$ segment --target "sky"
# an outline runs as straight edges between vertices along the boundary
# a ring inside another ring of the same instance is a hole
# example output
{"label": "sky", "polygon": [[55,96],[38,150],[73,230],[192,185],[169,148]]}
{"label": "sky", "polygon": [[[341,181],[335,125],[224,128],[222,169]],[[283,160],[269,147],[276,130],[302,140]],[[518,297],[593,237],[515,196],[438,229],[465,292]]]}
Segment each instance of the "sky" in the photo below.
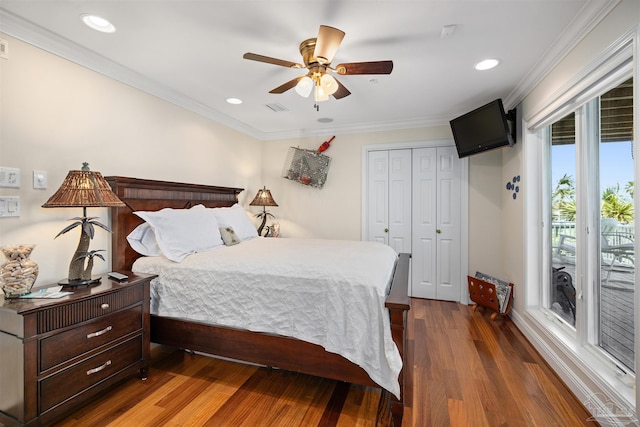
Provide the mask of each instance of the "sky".
{"label": "sky", "polygon": [[[634,180],[633,173],[632,142],[613,142],[609,143],[600,144],[601,150],[600,158],[601,178],[601,191],[618,183],[623,194],[627,183]],[[572,176],[575,184],[576,175],[575,170],[575,144],[569,144],[567,145],[554,145],[552,148],[552,189],[555,189],[557,182],[565,173]]]}

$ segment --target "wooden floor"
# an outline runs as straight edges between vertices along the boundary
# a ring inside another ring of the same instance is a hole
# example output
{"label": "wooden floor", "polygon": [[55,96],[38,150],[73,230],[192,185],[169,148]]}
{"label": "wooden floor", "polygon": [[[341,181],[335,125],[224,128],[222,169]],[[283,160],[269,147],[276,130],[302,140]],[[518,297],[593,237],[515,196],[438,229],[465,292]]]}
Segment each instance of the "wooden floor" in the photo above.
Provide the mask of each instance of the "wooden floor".
{"label": "wooden floor", "polygon": [[[500,318],[490,322],[488,313],[471,312],[470,307],[454,303],[413,299],[409,322],[409,344],[411,376],[409,384],[414,390],[413,400],[405,412],[403,427],[482,426],[594,426],[589,414],[565,387],[509,320]],[[148,381],[132,379],[61,422],[60,426],[374,426],[389,424],[386,395],[378,390],[297,374],[244,365],[186,353],[165,347],[153,347],[153,359]]]}

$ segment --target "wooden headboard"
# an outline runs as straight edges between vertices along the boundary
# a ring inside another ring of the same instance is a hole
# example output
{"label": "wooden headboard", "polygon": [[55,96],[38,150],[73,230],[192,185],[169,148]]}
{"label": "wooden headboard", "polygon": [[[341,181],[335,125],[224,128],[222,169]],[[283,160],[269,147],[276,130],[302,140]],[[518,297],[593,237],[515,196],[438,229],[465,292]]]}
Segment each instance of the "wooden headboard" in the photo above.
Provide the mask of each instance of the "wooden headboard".
{"label": "wooden headboard", "polygon": [[136,227],[144,221],[132,213],[135,211],[155,211],[165,208],[189,208],[194,205],[201,204],[207,207],[228,207],[238,202],[238,194],[244,190],[241,188],[223,187],[122,177],[109,176],[105,178],[117,196],[125,203],[127,207],[111,208],[112,247],[112,271],[130,271],[133,263],[140,255],[131,248],[126,239],[127,235]]}

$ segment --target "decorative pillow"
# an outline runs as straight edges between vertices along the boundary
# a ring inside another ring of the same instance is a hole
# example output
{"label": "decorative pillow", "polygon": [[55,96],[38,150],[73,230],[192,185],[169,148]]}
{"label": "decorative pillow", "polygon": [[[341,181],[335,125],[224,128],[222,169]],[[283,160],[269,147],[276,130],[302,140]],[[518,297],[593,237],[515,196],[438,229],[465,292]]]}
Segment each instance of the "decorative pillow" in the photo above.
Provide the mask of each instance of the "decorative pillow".
{"label": "decorative pillow", "polygon": [[159,256],[163,254],[157,243],[153,229],[149,224],[145,222],[136,227],[127,237],[127,240],[132,248],[141,255],[148,256]]}
{"label": "decorative pillow", "polygon": [[134,213],[147,222],[154,231],[157,244],[165,257],[174,262],[181,262],[187,255],[208,250],[223,244],[218,227],[218,223],[211,209],[199,205],[188,209],[178,209],[166,208],[159,211],[151,212],[140,211]]}
{"label": "decorative pillow", "polygon": [[229,246],[237,244],[241,242],[232,227],[228,226],[226,227],[220,227],[219,230],[223,241],[226,246]]}
{"label": "decorative pillow", "polygon": [[214,212],[220,227],[232,227],[238,238],[242,241],[258,237],[257,231],[248,214],[244,208],[237,204],[236,204],[228,208],[218,208],[210,209]]}

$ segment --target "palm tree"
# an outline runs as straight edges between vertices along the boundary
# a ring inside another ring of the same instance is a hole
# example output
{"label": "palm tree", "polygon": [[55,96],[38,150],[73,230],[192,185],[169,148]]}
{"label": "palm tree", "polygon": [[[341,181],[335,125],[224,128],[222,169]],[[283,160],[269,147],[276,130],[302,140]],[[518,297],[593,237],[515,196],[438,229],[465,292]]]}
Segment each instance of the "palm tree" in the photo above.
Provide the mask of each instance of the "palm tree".
{"label": "palm tree", "polygon": [[98,253],[106,250],[100,250],[92,250],[83,254],[79,258],[82,260],[87,259],[87,263],[82,275],[82,280],[91,280],[91,274],[95,257],[99,258],[105,261],[104,255]]}
{"label": "palm tree", "polygon": [[625,187],[625,191],[633,200],[634,194],[634,181],[629,181]]}
{"label": "palm tree", "polygon": [[634,213],[634,209],[633,202],[623,195],[621,193],[619,184],[607,188],[603,191],[602,195],[601,216],[607,218],[613,218],[622,223],[628,223],[633,221]]}
{"label": "palm tree", "polygon": [[[79,242],[69,267],[69,274],[68,279],[71,281],[82,281],[91,280],[91,269],[93,265],[93,257],[96,256],[104,260],[101,254],[95,254],[96,251],[89,252],[89,248],[90,240],[93,239],[95,232],[95,225],[109,232],[112,232],[107,226],[99,222],[95,221],[99,217],[86,217],[86,207],[83,207],[83,216],[70,219],[77,221],[64,228],[55,238],[66,233],[71,230],[81,226],[81,234]],[[90,259],[85,269],[85,259]]]}
{"label": "palm tree", "polygon": [[552,216],[554,220],[574,221],[576,212],[575,205],[575,186],[573,177],[565,173],[558,181],[552,194]]}

